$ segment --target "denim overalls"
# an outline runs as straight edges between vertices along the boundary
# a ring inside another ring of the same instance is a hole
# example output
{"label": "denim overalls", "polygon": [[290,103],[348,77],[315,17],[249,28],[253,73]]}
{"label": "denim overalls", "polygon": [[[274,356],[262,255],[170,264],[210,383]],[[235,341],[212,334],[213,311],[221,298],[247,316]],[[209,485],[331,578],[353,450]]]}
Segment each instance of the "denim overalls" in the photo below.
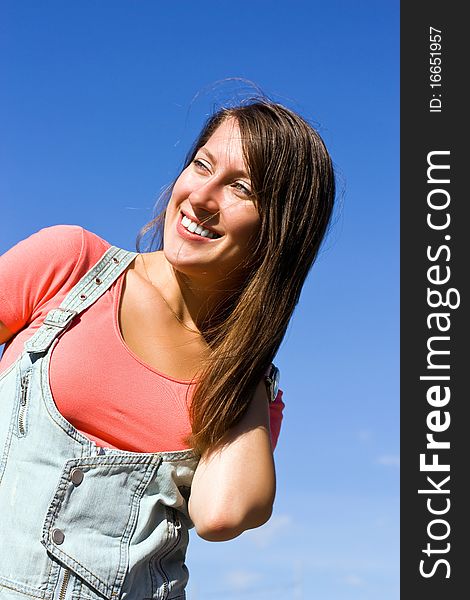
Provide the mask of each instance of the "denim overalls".
{"label": "denim overalls", "polygon": [[23,353],[0,377],[0,600],[22,600],[26,597],[48,600],[149,600],[184,599],[188,573],[184,562],[191,522],[186,508],[197,458],[191,450],[153,453],[136,453],[99,447],[75,429],[58,411],[52,398],[48,376],[51,351],[72,321],[104,293],[135,257],[136,253],[112,246],[70,292],[59,307],[50,311],[41,327],[25,344]]}

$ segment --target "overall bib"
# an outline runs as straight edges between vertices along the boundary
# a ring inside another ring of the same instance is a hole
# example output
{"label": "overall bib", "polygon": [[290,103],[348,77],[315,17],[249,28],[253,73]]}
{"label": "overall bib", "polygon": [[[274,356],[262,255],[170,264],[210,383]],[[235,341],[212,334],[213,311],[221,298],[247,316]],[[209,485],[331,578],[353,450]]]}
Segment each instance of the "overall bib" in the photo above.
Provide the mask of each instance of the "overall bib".
{"label": "overall bib", "polygon": [[48,375],[51,352],[73,320],[101,296],[138,254],[112,246],[70,292],[59,307],[50,311],[41,327],[25,344],[22,354],[0,377],[0,600],[23,600],[27,597],[48,600],[177,600],[184,599],[188,573],[184,562],[191,522],[188,515],[187,504],[192,479],[198,460],[192,450],[152,453],[137,453],[99,447],[73,427],[58,411],[51,394]]}

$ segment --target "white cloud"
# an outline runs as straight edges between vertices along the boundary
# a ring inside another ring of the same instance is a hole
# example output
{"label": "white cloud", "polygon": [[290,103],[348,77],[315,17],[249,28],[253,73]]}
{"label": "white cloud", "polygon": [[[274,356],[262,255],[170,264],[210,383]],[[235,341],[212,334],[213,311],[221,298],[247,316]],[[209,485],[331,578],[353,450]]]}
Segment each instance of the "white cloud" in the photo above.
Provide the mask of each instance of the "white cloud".
{"label": "white cloud", "polygon": [[399,467],[400,465],[400,457],[397,455],[382,455],[377,458],[376,462],[379,464],[386,466]]}
{"label": "white cloud", "polygon": [[356,433],[358,440],[362,442],[367,442],[371,440],[372,438],[372,434],[371,430],[365,429],[360,430]]}
{"label": "white cloud", "polygon": [[343,582],[350,586],[354,587],[358,587],[364,585],[364,581],[360,576],[353,574],[346,576],[343,580]]}
{"label": "white cloud", "polygon": [[293,520],[292,516],[288,514],[282,514],[278,515],[273,515],[269,521],[264,525],[256,529],[245,532],[246,539],[250,539],[256,546],[264,548],[272,544],[273,540],[291,527]]}
{"label": "white cloud", "polygon": [[262,574],[258,572],[245,570],[240,570],[229,571],[225,577],[225,582],[229,587],[234,588],[238,590],[242,590],[247,588],[258,582],[262,579]]}

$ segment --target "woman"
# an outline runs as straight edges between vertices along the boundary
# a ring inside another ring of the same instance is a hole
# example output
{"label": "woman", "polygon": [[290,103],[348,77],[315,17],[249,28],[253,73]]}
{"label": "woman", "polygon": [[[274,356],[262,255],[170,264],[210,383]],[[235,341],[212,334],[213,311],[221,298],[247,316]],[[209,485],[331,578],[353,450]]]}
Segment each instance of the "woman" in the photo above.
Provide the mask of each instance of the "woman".
{"label": "woman", "polygon": [[157,251],[143,254],[125,251],[78,227],[60,226],[43,229],[6,253],[0,263],[0,342],[8,342],[1,362],[0,477],[0,507],[3,549],[0,553],[0,599],[21,597],[96,599],[103,598],[183,598],[187,575],[184,560],[190,526],[208,541],[228,540],[269,520],[275,495],[274,447],[280,425],[281,393],[275,390],[277,372],[272,364],[330,219],[334,197],[334,178],[331,160],[318,134],[299,116],[277,104],[260,100],[234,108],[221,110],[208,120],[170,191],[166,210],[142,230],[157,233],[164,222],[162,243]]}

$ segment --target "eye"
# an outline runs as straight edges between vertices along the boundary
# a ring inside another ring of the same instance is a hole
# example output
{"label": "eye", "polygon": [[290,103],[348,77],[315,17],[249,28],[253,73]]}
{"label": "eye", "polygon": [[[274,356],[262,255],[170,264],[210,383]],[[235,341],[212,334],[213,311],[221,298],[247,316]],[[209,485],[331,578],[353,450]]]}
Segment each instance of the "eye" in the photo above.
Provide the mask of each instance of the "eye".
{"label": "eye", "polygon": [[198,168],[202,169],[206,171],[209,171],[209,169],[205,163],[198,159],[195,159],[191,162]]}
{"label": "eye", "polygon": [[249,196],[251,195],[251,190],[246,187],[246,186],[239,182],[235,182],[233,185],[236,189],[240,191],[246,195]]}

